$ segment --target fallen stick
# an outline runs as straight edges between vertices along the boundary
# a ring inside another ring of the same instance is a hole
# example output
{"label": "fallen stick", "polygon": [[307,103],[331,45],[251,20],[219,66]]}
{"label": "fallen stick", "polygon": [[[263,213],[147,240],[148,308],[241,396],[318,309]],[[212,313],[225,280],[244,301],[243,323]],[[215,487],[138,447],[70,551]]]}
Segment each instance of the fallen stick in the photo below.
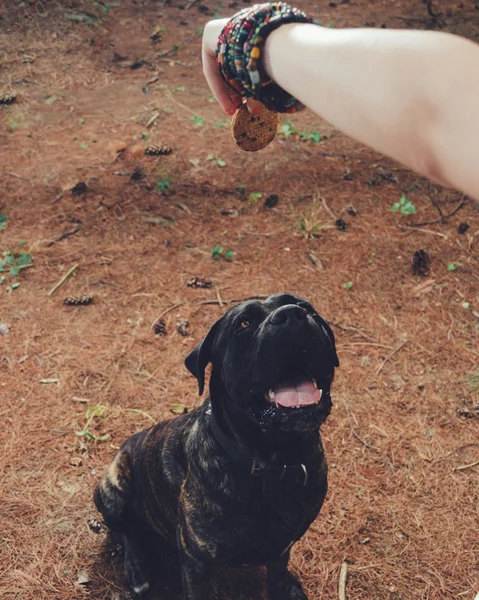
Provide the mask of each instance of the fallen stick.
{"label": "fallen stick", "polygon": [[406,338],[393,352],[392,352],[387,356],[378,368],[376,372],[376,375],[380,374],[380,373],[387,362],[396,354],[401,350],[408,341]]}
{"label": "fallen stick", "polygon": [[153,322],[151,325],[152,328],[164,315],[165,315],[169,312],[177,308],[183,304],[183,302],[182,302],[175,304],[166,309],[158,315],[158,316]]}
{"label": "fallen stick", "polygon": [[472,463],[465,465],[459,466],[454,468],[453,471],[462,471],[479,465],[479,460]]}
{"label": "fallen stick", "polygon": [[339,600],[346,600],[346,590],[347,568],[347,563],[343,562],[341,566],[340,575],[339,574],[338,594]]}
{"label": "fallen stick", "polygon": [[78,267],[80,265],[76,264],[75,263],[68,271],[53,288],[49,291],[48,295],[49,297],[53,295],[66,281]]}

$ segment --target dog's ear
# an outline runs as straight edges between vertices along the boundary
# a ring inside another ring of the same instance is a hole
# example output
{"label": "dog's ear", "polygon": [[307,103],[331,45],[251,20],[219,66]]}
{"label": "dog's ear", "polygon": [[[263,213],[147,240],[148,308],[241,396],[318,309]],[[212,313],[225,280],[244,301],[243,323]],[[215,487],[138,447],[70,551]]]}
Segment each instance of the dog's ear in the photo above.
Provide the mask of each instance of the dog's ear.
{"label": "dog's ear", "polygon": [[332,354],[334,367],[339,367],[339,360],[337,354],[335,343],[335,338],[332,330],[328,323],[324,319],[320,318],[321,324],[326,334],[330,344],[330,350]]}
{"label": "dog's ear", "polygon": [[199,395],[201,396],[204,390],[205,376],[205,371],[207,366],[212,359],[212,352],[217,333],[222,319],[221,319],[215,323],[206,336],[190,353],[185,360],[185,367],[198,379]]}

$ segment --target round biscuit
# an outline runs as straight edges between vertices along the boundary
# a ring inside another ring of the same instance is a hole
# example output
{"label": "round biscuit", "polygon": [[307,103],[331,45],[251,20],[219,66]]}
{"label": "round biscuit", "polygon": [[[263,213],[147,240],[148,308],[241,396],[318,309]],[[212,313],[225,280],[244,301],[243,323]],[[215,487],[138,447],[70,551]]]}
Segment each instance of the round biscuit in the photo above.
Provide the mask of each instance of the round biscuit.
{"label": "round biscuit", "polygon": [[262,106],[258,115],[254,116],[250,113],[246,105],[245,103],[236,111],[232,121],[232,135],[237,145],[243,150],[249,152],[255,152],[264,148],[274,139],[279,125],[279,115]]}

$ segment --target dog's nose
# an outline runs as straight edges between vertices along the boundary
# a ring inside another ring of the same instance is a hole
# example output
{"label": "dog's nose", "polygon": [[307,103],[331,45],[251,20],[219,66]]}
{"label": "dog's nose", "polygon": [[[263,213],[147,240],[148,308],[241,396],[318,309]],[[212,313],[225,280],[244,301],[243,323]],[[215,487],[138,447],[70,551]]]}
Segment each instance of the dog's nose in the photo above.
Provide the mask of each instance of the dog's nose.
{"label": "dog's nose", "polygon": [[289,304],[291,305],[286,305],[279,308],[274,312],[271,318],[271,323],[275,325],[282,325],[293,324],[298,323],[306,319],[307,314],[304,309],[296,305]]}

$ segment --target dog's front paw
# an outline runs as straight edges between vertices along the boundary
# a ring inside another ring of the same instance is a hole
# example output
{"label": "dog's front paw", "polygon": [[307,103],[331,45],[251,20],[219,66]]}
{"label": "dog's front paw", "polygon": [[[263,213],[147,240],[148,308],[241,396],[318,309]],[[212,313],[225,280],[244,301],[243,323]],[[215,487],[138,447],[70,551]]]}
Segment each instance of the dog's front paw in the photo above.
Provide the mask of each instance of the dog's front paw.
{"label": "dog's front paw", "polygon": [[304,591],[301,584],[297,578],[288,571],[287,571],[285,575],[273,582],[269,580],[268,591],[270,600],[308,600],[307,596]]}
{"label": "dog's front paw", "polygon": [[150,588],[150,584],[141,566],[137,561],[125,560],[125,576],[131,591],[131,592],[135,598],[142,598],[146,595]]}

